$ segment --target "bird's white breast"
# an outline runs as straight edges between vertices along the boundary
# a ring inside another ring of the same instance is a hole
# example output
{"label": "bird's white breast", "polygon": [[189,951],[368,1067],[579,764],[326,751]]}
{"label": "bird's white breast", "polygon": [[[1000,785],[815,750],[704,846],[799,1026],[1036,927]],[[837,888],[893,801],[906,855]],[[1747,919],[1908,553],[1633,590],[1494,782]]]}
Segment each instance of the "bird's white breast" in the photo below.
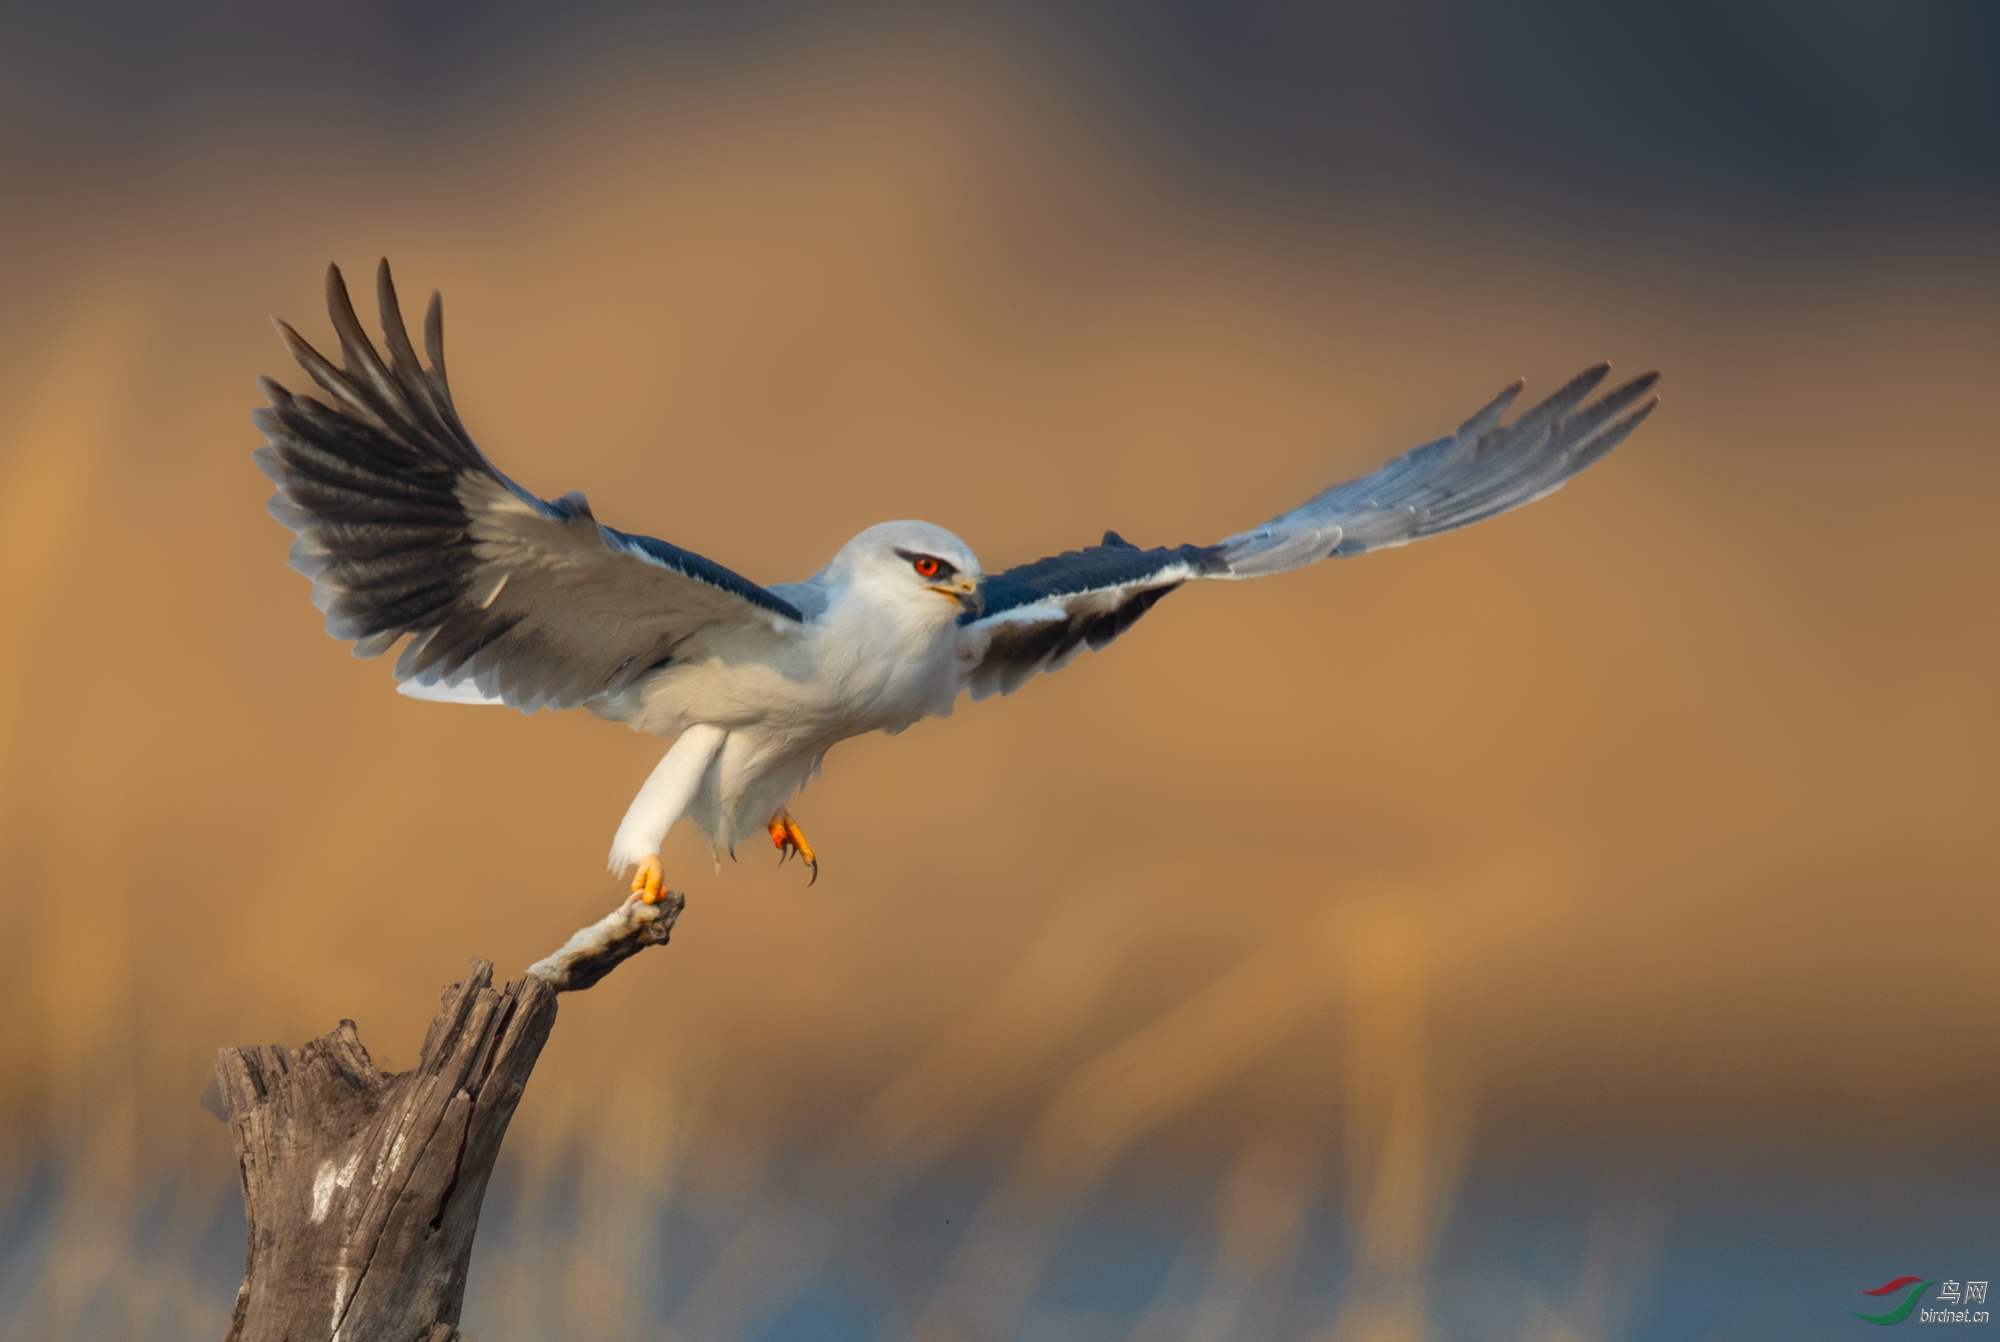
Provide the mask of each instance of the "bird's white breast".
{"label": "bird's white breast", "polygon": [[783,641],[713,638],[646,682],[629,711],[615,713],[636,729],[669,738],[698,723],[721,727],[729,736],[691,814],[719,847],[733,844],[763,824],[815,771],[824,752],[839,741],[872,731],[900,732],[925,716],[949,714],[958,684],[957,633],[951,608],[929,593],[931,603],[871,600],[865,590],[850,590]]}

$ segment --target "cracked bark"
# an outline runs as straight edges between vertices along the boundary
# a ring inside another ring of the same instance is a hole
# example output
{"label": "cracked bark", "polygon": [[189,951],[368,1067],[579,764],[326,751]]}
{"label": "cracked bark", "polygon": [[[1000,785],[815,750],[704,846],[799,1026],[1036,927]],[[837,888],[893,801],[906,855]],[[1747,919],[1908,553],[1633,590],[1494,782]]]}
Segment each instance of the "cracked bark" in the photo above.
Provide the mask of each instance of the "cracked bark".
{"label": "cracked bark", "polygon": [[481,1203],[506,1130],[556,1018],[556,993],[589,987],[637,951],[667,941],[684,901],[671,895],[656,906],[628,902],[500,990],[492,987],[492,964],[475,959],[470,977],[445,989],[414,1069],[392,1075],[375,1068],[351,1020],[297,1049],[269,1046],[221,1049],[216,1058],[216,1086],[240,1161],[248,1234],[247,1267],[224,1342],[268,1342],[325,1336],[337,1342],[455,1342]]}

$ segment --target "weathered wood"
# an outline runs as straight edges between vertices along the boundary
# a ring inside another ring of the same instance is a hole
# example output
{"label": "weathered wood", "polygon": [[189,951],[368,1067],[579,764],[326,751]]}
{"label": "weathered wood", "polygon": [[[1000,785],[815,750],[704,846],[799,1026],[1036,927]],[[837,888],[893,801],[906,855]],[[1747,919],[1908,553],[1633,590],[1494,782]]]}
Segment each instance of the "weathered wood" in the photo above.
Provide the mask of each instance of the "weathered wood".
{"label": "weathered wood", "polygon": [[475,959],[471,977],[444,990],[415,1068],[392,1076],[375,1068],[351,1021],[295,1050],[274,1046],[221,1049],[216,1058],[216,1083],[240,1161],[248,1235],[246,1271],[224,1342],[271,1342],[324,1336],[338,1342],[456,1342],[469,1260],[484,1192],[511,1117],[556,1018],[556,992],[587,988],[639,950],[667,941],[683,903],[672,894],[655,906],[629,902],[499,991],[492,987],[492,964]]}
{"label": "weathered wood", "polygon": [[576,932],[560,950],[529,967],[529,972],[559,991],[578,991],[593,986],[619,964],[649,946],[666,944],[684,904],[683,897],[668,891],[660,902],[648,906],[634,897],[595,924]]}

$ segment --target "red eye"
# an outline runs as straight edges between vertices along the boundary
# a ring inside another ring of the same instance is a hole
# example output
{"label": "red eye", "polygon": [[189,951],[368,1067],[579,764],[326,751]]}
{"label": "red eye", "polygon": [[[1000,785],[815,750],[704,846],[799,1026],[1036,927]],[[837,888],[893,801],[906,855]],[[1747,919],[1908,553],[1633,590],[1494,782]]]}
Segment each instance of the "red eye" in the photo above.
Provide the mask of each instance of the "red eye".
{"label": "red eye", "polygon": [[922,556],[913,560],[913,566],[916,573],[920,576],[926,578],[934,578],[940,571],[941,565],[938,559],[928,556]]}

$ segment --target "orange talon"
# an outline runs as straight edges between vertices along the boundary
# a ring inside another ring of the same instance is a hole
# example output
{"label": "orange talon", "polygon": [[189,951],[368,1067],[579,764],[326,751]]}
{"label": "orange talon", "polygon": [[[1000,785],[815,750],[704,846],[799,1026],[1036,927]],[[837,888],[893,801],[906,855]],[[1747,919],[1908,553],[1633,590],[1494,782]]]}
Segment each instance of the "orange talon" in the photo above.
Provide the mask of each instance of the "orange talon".
{"label": "orange talon", "polygon": [[782,812],[771,820],[767,828],[775,846],[780,852],[780,865],[796,853],[812,870],[812,878],[808,881],[809,886],[816,882],[818,870],[816,854],[800,828],[787,812]]}
{"label": "orange talon", "polygon": [[650,855],[643,860],[634,876],[631,886],[633,894],[643,902],[649,905],[659,903],[664,896],[661,864],[657,855]]}

